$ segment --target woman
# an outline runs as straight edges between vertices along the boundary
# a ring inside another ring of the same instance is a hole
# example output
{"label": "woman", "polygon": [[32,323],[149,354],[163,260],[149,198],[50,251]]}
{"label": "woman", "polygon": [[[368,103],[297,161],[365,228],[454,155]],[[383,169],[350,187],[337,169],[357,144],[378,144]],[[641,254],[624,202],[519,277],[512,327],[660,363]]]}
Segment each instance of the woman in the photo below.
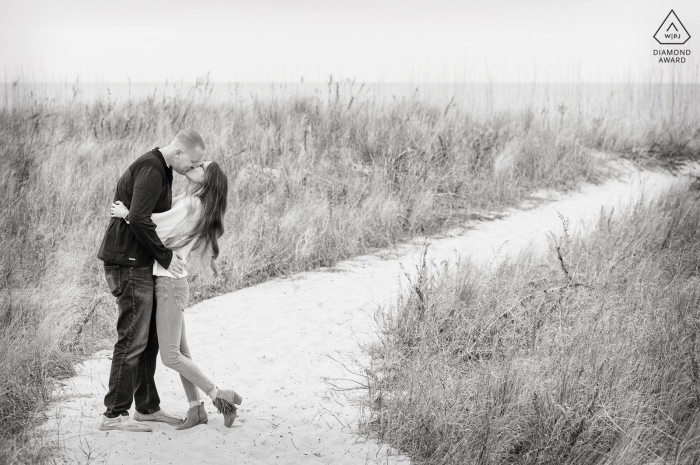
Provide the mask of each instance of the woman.
{"label": "woman", "polygon": [[[231,427],[236,415],[236,405],[241,405],[242,397],[232,390],[219,390],[211,380],[205,376],[192,360],[186,338],[184,313],[189,297],[189,289],[186,270],[181,276],[175,276],[156,262],[153,269],[157,307],[156,324],[162,362],[166,366],[178,371],[190,406],[184,421],[177,429],[181,430],[208,423],[207,414],[199,400],[199,388],[211,398],[218,411],[224,415],[225,425]],[[189,179],[186,193],[173,198],[171,211],[152,214],[152,220],[156,225],[156,232],[164,245],[185,260],[191,251],[197,253],[202,264],[207,262],[215,277],[218,273],[214,261],[219,253],[218,240],[224,232],[223,219],[227,205],[228,179],[216,162],[206,162],[184,174]],[[128,210],[122,202],[118,201],[111,205],[111,216],[123,218],[128,222]]]}

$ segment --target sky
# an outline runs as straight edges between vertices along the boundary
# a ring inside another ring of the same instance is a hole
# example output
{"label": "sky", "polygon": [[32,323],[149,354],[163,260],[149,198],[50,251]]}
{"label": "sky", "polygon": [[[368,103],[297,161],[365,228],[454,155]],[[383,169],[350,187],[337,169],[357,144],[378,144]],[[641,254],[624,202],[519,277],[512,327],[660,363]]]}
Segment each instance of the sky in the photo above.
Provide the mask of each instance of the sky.
{"label": "sky", "polygon": [[[596,0],[432,0],[428,1],[348,0],[201,0],[197,1],[167,0],[88,0],[0,0],[0,80],[11,80],[21,76],[38,81],[61,81],[134,82],[193,81],[208,73],[214,81],[267,82],[297,81],[324,82],[330,76],[367,82],[428,82],[443,81],[540,82],[553,81],[612,82],[643,79],[651,73],[684,73],[694,80],[700,61],[700,1]],[[652,50],[662,48],[652,37],[672,8],[692,37],[685,45],[668,47],[692,50],[685,64],[659,64]]]}

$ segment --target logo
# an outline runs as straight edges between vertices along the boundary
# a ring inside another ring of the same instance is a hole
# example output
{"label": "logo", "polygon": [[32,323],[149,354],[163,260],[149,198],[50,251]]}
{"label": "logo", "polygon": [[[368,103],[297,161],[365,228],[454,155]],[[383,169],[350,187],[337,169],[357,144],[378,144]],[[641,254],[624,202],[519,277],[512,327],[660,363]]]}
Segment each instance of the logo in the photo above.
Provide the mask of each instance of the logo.
{"label": "logo", "polygon": [[660,44],[665,45],[670,45],[685,44],[690,39],[690,35],[685,28],[678,17],[672,9],[654,35],[655,40]]}

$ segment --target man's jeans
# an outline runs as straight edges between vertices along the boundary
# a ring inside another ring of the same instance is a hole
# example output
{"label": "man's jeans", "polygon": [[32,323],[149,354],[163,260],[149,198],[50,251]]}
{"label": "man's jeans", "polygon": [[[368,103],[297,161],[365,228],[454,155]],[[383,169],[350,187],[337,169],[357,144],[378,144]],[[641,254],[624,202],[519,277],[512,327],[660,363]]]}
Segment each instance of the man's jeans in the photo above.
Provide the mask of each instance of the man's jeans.
{"label": "man's jeans", "polygon": [[143,414],[149,414],[160,410],[160,401],[154,381],[157,356],[159,350],[155,320],[156,312],[154,294],[154,280],[152,267],[132,267],[105,263],[105,277],[111,292],[116,298],[119,309],[117,324],[118,338],[114,348],[109,381],[109,390],[104,400],[107,410],[104,415],[110,418],[128,414],[133,397],[137,411]]}

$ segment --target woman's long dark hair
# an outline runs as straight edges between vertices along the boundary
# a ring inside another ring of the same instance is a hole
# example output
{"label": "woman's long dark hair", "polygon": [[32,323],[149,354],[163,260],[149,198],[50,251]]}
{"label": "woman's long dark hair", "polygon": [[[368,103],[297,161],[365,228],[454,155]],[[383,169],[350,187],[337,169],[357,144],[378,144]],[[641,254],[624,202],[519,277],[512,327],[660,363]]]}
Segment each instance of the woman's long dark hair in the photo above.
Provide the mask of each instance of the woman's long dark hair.
{"label": "woman's long dark hair", "polygon": [[218,239],[224,234],[224,217],[227,209],[228,179],[217,162],[212,161],[204,171],[203,181],[192,195],[200,199],[202,208],[202,214],[189,237],[198,237],[192,250],[199,250],[200,254],[210,253],[210,265],[215,277],[219,275],[214,261],[219,255]]}

